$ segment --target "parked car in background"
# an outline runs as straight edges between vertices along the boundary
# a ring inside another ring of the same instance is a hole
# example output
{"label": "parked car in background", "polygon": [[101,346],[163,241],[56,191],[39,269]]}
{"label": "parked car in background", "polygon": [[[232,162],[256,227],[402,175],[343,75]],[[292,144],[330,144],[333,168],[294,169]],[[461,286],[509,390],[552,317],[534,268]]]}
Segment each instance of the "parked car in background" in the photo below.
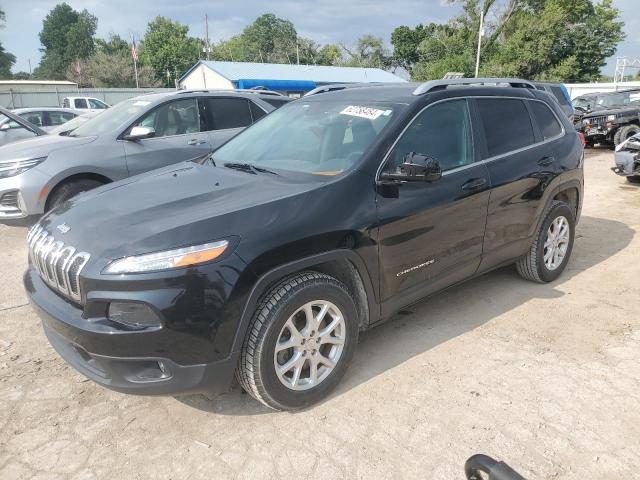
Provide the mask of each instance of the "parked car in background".
{"label": "parked car in background", "polygon": [[620,144],[616,149],[615,156],[615,165],[612,169],[615,173],[626,178],[629,182],[636,183],[640,183],[640,132]]}
{"label": "parked car in background", "polygon": [[516,264],[521,277],[536,282],[551,282],[560,276],[569,261],[583,197],[583,149],[577,133],[554,99],[523,79],[472,79],[436,80],[417,86],[409,84],[352,88],[308,96],[282,107],[234,138],[201,162],[182,163],[99,188],[66,202],[43,217],[27,234],[31,260],[23,282],[52,346],[74,368],[105,387],[136,394],[218,393],[228,389],[234,376],[248,393],[268,407],[280,410],[299,409],[320,401],[336,387],[355,353],[359,332],[392,317],[397,311],[443,289],[503,265]]}
{"label": "parked car in background", "polygon": [[103,111],[88,111],[78,115],[71,120],[63,124],[51,129],[48,133],[52,135],[67,135],[90,119],[96,116]]}
{"label": "parked car in background", "polygon": [[12,112],[24,118],[31,123],[39,127],[48,132],[56,127],[61,125],[78,116],[79,112],[67,108],[49,107],[34,107],[30,108],[20,108],[12,110]]}
{"label": "parked car in background", "polygon": [[64,97],[62,106],[65,108],[69,108],[82,111],[86,111],[88,110],[92,111],[101,110],[105,110],[111,106],[101,100],[91,97]]}
{"label": "parked car in background", "polygon": [[531,82],[540,90],[545,91],[557,100],[564,114],[573,122],[575,113],[575,110],[571,98],[567,89],[562,83],[538,82]]}
{"label": "parked car in background", "polygon": [[[584,114],[580,121],[580,130],[584,133],[587,146],[592,146],[596,143],[618,145],[640,132],[640,89],[631,89],[623,91],[599,94],[595,98],[591,97],[585,101],[589,102],[594,99],[594,104],[587,103]],[[584,103],[584,99],[579,102]]]}
{"label": "parked car in background", "polygon": [[[32,138],[48,134],[44,130],[18,115],[0,107],[0,146],[8,144],[20,140]],[[0,178],[2,178],[1,173]]]}
{"label": "parked car in background", "polygon": [[85,122],[66,135],[51,135],[17,143],[0,148],[0,165],[6,165],[7,174],[0,178],[0,218],[18,218],[33,214],[41,214],[77,194],[107,183],[171,164],[197,158],[217,148],[245,128],[276,108],[265,100],[274,96],[268,92],[220,91],[178,91],[145,95],[124,101]]}

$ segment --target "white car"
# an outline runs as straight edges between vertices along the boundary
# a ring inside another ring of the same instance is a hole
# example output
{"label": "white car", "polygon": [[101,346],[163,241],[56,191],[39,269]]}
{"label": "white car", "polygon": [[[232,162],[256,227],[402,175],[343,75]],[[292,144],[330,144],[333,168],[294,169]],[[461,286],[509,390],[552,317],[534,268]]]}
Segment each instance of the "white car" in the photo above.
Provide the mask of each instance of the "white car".
{"label": "white car", "polygon": [[[81,113],[71,109],[54,107],[31,107],[27,108],[18,108],[11,111],[13,113],[48,132],[57,127],[78,116]],[[17,126],[12,124],[13,128]]]}
{"label": "white car", "polygon": [[63,100],[63,108],[70,108],[75,110],[84,111],[98,111],[105,110],[111,106],[101,100],[91,97],[77,96],[79,97],[65,97]]}

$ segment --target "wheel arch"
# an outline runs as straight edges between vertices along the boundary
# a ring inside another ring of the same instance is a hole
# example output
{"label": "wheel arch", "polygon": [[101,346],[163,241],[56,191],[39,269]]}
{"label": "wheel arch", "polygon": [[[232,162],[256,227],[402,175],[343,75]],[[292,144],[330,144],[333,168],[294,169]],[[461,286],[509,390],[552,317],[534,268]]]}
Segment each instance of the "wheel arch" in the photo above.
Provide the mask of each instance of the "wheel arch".
{"label": "wheel arch", "polygon": [[80,172],[65,176],[57,181],[54,185],[50,187],[46,193],[43,203],[44,203],[44,210],[46,213],[49,209],[49,202],[55,192],[64,185],[79,180],[94,180],[104,184],[111,183],[113,180],[101,174],[93,172]]}
{"label": "wheel arch", "polygon": [[244,306],[232,347],[232,353],[237,354],[240,350],[250,322],[261,297],[277,282],[289,275],[306,270],[311,270],[330,275],[345,284],[354,298],[360,319],[360,328],[363,329],[377,321],[380,315],[379,305],[377,304],[371,279],[364,262],[358,254],[351,250],[345,249],[338,249],[303,258],[276,267],[262,275],[255,283]]}

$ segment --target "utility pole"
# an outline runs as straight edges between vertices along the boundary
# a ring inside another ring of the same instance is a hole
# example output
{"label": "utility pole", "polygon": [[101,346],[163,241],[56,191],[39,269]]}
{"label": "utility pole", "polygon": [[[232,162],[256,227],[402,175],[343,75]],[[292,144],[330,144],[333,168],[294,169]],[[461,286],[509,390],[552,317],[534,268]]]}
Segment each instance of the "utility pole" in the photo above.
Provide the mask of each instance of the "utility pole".
{"label": "utility pole", "polygon": [[137,65],[138,55],[136,46],[134,36],[135,35],[131,34],[132,45],[131,52],[134,64],[134,69],[136,84],[136,88],[139,88],[139,84],[138,73]]}
{"label": "utility pole", "polygon": [[208,16],[205,12],[205,37],[206,61],[210,60],[210,53],[211,51],[209,38],[208,23]]}
{"label": "utility pole", "polygon": [[480,59],[481,46],[482,38],[484,34],[484,1],[481,7],[480,18],[480,22],[478,36],[478,41],[476,61],[475,74],[475,78],[478,78],[479,73]]}

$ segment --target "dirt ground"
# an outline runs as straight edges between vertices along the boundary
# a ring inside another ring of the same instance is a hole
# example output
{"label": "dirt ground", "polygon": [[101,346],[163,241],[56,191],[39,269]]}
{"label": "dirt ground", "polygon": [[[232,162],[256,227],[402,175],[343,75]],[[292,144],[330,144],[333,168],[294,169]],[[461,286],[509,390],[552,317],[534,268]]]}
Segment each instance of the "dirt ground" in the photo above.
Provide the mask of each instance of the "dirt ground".
{"label": "dirt ground", "polygon": [[237,387],[221,397],[133,397],[109,391],[88,381],[65,364],[48,344],[20,283],[26,265],[25,228],[0,226],[0,240],[4,257],[0,277],[0,479],[70,479],[383,478],[462,479],[464,459],[477,452],[501,458],[530,479],[609,479],[636,478],[640,463],[640,242],[640,189],[611,173],[612,152],[590,150],[586,159],[586,197],[571,262],[559,280],[544,286],[521,280],[513,268],[503,268],[418,304],[386,324],[362,335],[356,358],[336,392],[324,403],[300,413],[275,413],[261,406]]}

